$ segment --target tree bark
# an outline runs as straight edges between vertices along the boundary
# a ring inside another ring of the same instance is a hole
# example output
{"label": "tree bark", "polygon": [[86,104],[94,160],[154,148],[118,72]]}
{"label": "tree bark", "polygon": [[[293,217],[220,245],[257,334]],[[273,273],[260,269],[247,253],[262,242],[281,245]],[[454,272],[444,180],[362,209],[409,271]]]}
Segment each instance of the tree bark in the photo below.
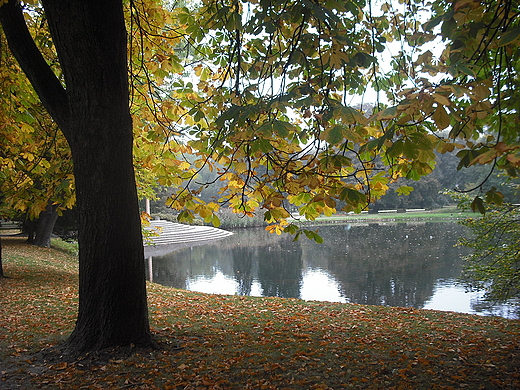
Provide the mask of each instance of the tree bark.
{"label": "tree bark", "polygon": [[3,266],[2,253],[2,247],[1,236],[0,238],[0,278],[3,278],[4,276]]}
{"label": "tree bark", "polygon": [[27,243],[30,244],[34,244],[36,231],[36,222],[33,220],[29,220],[28,215],[22,225],[23,227],[23,231],[28,234],[27,235]]}
{"label": "tree bark", "polygon": [[37,223],[36,231],[36,235],[33,243],[38,246],[45,247],[50,247],[51,243],[51,237],[53,232],[54,226],[57,220],[58,216],[57,209],[57,205],[55,205],[51,202],[49,202],[45,210],[40,213]]}
{"label": "tree bark", "polygon": [[129,108],[129,91],[127,69],[126,33],[121,0],[44,0],[43,4],[64,77],[66,88],[52,75],[43,69],[41,54],[25,35],[26,27],[20,7],[15,0],[11,0],[0,8],[0,19],[12,51],[34,86],[44,104],[65,135],[72,151],[79,218],[79,311],[75,329],[68,340],[69,352],[80,353],[116,346],[138,345],[154,346],[149,327],[146,297],[145,270],[138,203],[132,159],[132,126]]}

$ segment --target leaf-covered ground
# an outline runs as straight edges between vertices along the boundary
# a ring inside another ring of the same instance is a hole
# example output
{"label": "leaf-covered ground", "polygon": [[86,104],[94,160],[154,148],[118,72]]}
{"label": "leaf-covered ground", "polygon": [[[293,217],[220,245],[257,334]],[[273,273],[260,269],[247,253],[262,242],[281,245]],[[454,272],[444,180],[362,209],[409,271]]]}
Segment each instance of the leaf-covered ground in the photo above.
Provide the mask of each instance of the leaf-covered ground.
{"label": "leaf-covered ground", "polygon": [[289,299],[210,295],[190,292],[149,284],[149,300],[152,328],[160,343],[160,349],[151,351],[134,348],[106,351],[73,360],[59,357],[60,344],[72,330],[77,307],[77,269],[74,258],[59,251],[28,246],[20,239],[3,239],[5,272],[11,278],[0,280],[0,389],[123,389],[339,389],[350,388],[403,389],[449,388],[483,389],[520,388],[520,321],[434,311],[305,301]]}

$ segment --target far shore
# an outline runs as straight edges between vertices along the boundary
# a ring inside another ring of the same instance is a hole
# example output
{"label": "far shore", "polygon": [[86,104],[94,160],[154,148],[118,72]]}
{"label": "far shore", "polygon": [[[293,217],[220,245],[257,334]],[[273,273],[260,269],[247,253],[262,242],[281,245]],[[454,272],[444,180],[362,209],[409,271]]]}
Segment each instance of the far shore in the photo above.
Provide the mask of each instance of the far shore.
{"label": "far shore", "polygon": [[302,217],[301,218],[295,217],[289,219],[290,222],[295,222],[309,224],[338,223],[355,223],[378,222],[421,221],[434,221],[457,220],[462,220],[468,218],[481,216],[479,213],[467,212],[463,212],[459,210],[454,206],[449,206],[439,209],[431,210],[421,209],[399,210],[380,210],[376,212],[363,212],[359,214],[350,213],[348,214],[335,214],[331,216],[323,216],[313,220],[308,220]]}

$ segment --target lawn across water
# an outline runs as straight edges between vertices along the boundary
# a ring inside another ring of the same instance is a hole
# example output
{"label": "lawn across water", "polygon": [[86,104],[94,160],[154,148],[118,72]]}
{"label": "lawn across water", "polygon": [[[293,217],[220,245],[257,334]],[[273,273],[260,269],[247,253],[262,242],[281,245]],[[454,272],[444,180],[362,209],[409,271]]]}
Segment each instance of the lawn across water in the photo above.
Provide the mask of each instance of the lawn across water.
{"label": "lawn across water", "polygon": [[437,311],[306,301],[291,299],[212,295],[179,290],[150,283],[148,287],[151,326],[161,348],[152,351],[129,347],[84,356],[73,360],[59,357],[59,345],[73,329],[77,307],[77,259],[65,252],[26,245],[23,238],[3,238],[4,272],[10,278],[0,280],[0,389],[124,389],[336,389],[353,388],[398,389],[462,388],[471,389],[520,389],[520,321]]}
{"label": "lawn across water", "polygon": [[374,213],[365,212],[360,214],[348,213],[350,214],[335,214],[329,217],[325,216],[321,216],[313,221],[308,221],[304,219],[299,220],[294,218],[290,221],[296,220],[301,223],[306,223],[312,225],[318,225],[324,223],[359,223],[374,222],[423,221],[431,221],[462,220],[468,218],[475,218],[481,216],[481,214],[468,211],[459,211],[456,206],[447,206],[442,208],[433,210],[415,209],[415,211],[399,212],[396,210],[384,210]]}

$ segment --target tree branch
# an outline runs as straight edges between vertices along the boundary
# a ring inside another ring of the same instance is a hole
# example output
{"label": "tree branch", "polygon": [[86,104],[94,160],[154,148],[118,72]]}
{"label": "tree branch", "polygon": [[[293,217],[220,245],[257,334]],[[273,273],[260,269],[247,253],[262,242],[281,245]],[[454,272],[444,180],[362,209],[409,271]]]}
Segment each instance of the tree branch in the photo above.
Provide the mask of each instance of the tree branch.
{"label": "tree branch", "polygon": [[28,78],[38,95],[41,101],[52,117],[62,130],[67,130],[70,116],[68,97],[66,91],[44,58],[31,36],[24,18],[23,12],[19,1],[13,0],[9,0],[7,3],[0,6],[0,21],[11,52]]}

